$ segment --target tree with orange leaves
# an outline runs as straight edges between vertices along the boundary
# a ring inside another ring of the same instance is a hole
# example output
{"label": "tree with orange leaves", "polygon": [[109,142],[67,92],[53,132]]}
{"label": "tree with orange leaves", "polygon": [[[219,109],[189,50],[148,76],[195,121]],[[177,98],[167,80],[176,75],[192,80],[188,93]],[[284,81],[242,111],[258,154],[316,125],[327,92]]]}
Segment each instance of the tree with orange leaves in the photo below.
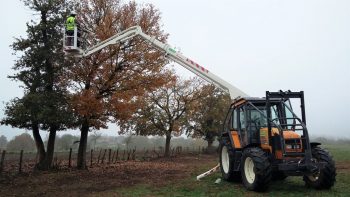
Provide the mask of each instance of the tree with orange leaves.
{"label": "tree with orange leaves", "polygon": [[[140,39],[135,38],[106,48],[78,62],[75,62],[67,72],[64,79],[70,88],[72,96],[70,102],[73,109],[79,120],[81,134],[78,154],[77,167],[83,170],[86,166],[86,157],[87,137],[90,129],[98,129],[107,127],[107,122],[112,121],[116,122],[120,119],[126,119],[131,116],[138,103],[136,97],[144,94],[145,91],[161,85],[166,81],[161,71],[164,65],[168,63],[163,54]],[[112,0],[83,0],[78,2],[77,13],[77,17],[83,29],[93,33],[85,36],[87,43],[93,45],[112,36],[117,33],[126,29],[132,26],[139,25],[145,33],[153,36],[162,41],[166,41],[167,35],[161,30],[160,19],[160,13],[152,4],[139,5],[134,1],[124,4],[120,1]]]}

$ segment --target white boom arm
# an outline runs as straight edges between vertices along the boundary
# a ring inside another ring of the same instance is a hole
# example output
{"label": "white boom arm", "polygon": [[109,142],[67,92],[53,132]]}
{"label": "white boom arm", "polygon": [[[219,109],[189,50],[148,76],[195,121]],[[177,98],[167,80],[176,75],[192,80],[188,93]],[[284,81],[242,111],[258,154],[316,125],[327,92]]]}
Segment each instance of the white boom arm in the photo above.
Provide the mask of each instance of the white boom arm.
{"label": "white boom arm", "polygon": [[116,44],[132,38],[136,36],[139,36],[148,42],[152,44],[157,48],[162,51],[164,51],[167,57],[168,58],[179,64],[202,78],[218,87],[224,91],[230,94],[232,100],[238,96],[243,97],[248,96],[244,92],[212,73],[192,60],[184,56],[172,48],[170,45],[163,43],[155,38],[148,35],[143,32],[140,26],[134,26],[123,31],[109,38],[86,50],[82,55],[84,57],[88,56],[110,45]]}

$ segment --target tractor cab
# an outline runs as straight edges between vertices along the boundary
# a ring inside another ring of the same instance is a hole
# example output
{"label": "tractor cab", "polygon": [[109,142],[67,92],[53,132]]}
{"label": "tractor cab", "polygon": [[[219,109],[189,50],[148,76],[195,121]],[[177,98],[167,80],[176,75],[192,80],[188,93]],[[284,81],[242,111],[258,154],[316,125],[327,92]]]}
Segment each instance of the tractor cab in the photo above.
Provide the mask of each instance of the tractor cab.
{"label": "tractor cab", "polygon": [[69,32],[65,31],[64,33],[63,42],[63,50],[65,54],[65,56],[76,57],[81,57],[84,51],[82,50],[81,46],[82,42],[80,36],[80,32],[79,34],[78,29],[76,25],[73,32]]}

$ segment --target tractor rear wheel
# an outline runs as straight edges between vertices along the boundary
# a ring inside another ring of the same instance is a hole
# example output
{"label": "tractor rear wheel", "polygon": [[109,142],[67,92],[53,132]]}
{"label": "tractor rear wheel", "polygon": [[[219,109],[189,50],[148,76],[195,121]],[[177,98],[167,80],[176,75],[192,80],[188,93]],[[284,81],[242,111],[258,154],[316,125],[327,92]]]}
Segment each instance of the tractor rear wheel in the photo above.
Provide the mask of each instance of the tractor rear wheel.
{"label": "tractor rear wheel", "polygon": [[237,182],[241,180],[241,176],[239,171],[234,171],[234,156],[233,149],[228,142],[222,142],[220,146],[220,167],[223,179],[227,181],[233,181]]}
{"label": "tractor rear wheel", "polygon": [[271,180],[272,174],[271,165],[269,159],[267,155],[262,149],[255,147],[253,148],[248,148],[243,152],[241,166],[241,171],[243,183],[245,187],[249,190],[258,191],[263,191],[267,189],[269,184]]}
{"label": "tractor rear wheel", "polygon": [[335,163],[331,155],[325,150],[319,147],[313,147],[312,150],[312,154],[313,158],[317,160],[317,162],[326,162],[326,166],[317,173],[314,175],[305,175],[303,178],[307,186],[310,186],[317,189],[330,189],[334,184],[336,180],[335,178],[336,176],[336,172]]}

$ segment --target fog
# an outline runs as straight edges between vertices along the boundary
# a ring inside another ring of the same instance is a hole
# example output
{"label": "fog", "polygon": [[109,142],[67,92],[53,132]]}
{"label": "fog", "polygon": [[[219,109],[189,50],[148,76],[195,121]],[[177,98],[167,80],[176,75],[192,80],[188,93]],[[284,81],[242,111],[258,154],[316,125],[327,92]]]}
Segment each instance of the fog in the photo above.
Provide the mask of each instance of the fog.
{"label": "fog", "polygon": [[[162,12],[164,31],[170,34],[168,42],[182,51],[182,53],[199,63],[212,72],[236,86],[251,96],[264,96],[265,90],[274,91],[281,90],[305,91],[307,124],[310,134],[314,136],[345,137],[350,137],[350,127],[347,123],[350,119],[348,115],[350,95],[349,87],[350,81],[350,29],[349,24],[350,14],[349,10],[350,1],[318,0],[303,1],[299,0],[283,1],[244,0],[240,1],[228,0],[215,1],[205,0],[179,0],[175,1],[153,0],[136,1],[154,4]],[[6,77],[14,72],[11,69],[15,59],[9,46],[14,41],[13,37],[25,36],[25,23],[34,17],[21,1],[4,1],[0,12],[2,29],[0,38],[2,66],[0,76],[0,118],[3,117],[4,103],[17,96],[22,96],[22,90],[18,88],[19,84],[11,81]],[[8,127],[0,126],[0,135],[4,134],[9,138],[24,131]],[[180,75],[191,76],[190,72],[175,66]],[[105,134],[116,134],[117,126],[112,126]]]}

